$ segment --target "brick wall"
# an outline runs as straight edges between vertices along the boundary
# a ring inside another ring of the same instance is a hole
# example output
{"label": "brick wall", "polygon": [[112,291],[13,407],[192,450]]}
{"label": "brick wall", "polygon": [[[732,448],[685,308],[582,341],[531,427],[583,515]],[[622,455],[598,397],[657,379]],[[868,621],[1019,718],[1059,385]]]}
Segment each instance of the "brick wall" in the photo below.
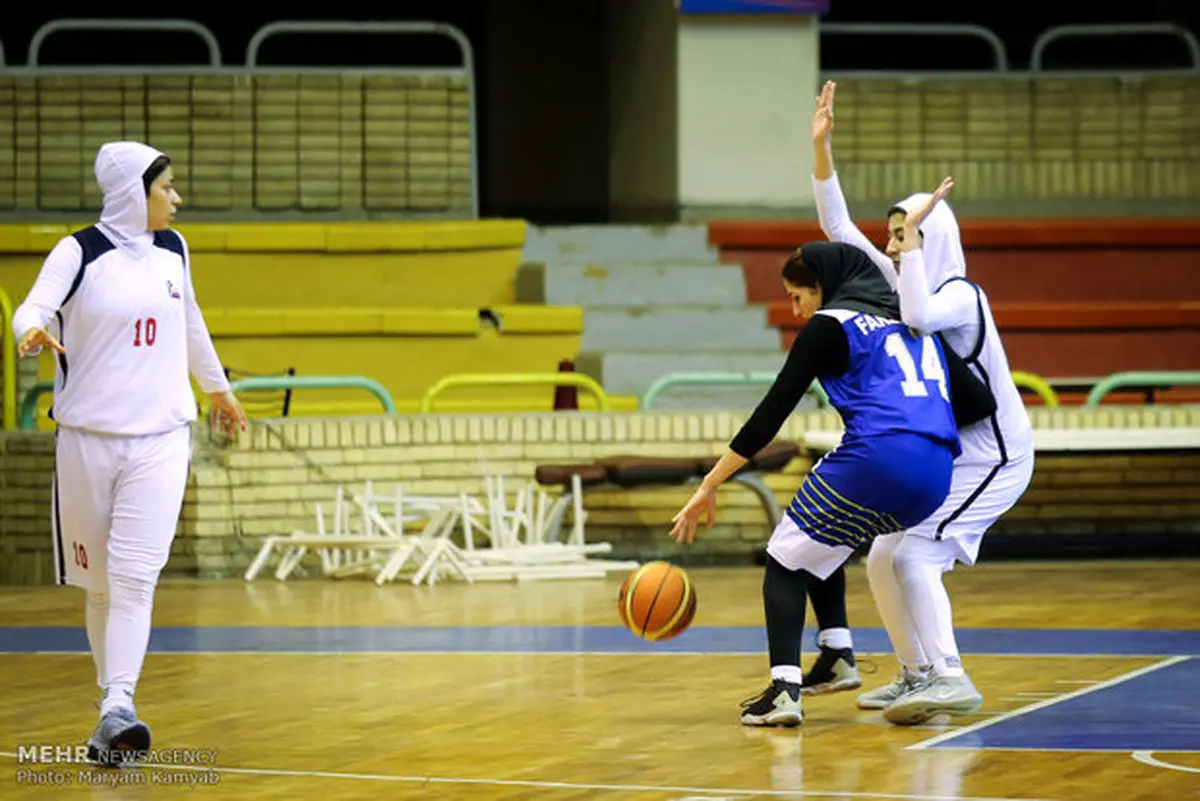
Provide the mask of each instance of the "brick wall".
{"label": "brick wall", "polygon": [[[557,413],[541,415],[429,415],[326,420],[298,419],[256,424],[229,446],[212,440],[205,427],[197,426],[196,457],[168,576],[240,576],[265,535],[313,528],[316,503],[330,507],[338,485],[358,488],[367,479],[387,485],[400,481],[407,493],[482,493],[484,473],[504,473],[511,491],[531,478],[536,464],[584,461],[611,455],[698,456],[720,453],[743,420],[743,415],[678,413],[587,415]],[[1020,504],[995,528],[996,538],[1045,543],[1039,536],[1101,535],[1186,537],[1200,532],[1200,452],[1179,452],[1041,454],[1032,486]],[[49,509],[53,435],[34,432],[5,434],[0,443],[0,583],[45,583],[52,580]],[[587,491],[588,541],[611,541],[617,557],[685,556],[666,538],[670,519],[695,487]],[[718,525],[685,554],[689,561],[749,561],[760,552],[768,531],[759,501],[745,488],[729,486],[720,492]],[[1200,409],[1034,409],[1037,428],[1200,427]],[[837,417],[825,411],[794,414],[780,437],[801,440],[806,431],[838,430]],[[786,505],[811,461],[806,455],[766,480],[780,503]]]}

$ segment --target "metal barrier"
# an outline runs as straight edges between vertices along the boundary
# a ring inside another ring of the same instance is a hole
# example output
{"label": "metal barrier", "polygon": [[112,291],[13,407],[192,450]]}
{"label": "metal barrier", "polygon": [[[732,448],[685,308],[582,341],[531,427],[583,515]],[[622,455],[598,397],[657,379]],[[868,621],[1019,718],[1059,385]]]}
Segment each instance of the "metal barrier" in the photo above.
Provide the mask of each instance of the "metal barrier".
{"label": "metal barrier", "polygon": [[[1009,61],[1004,43],[996,33],[983,26],[971,24],[899,23],[829,23],[821,22],[818,29],[819,34],[864,35],[883,35],[887,36],[902,35],[963,36],[981,39],[988,44],[992,51],[994,60],[993,71],[1001,73],[1009,72]],[[896,77],[896,70],[881,70],[879,71],[852,71],[844,74],[861,76],[874,75]]]}
{"label": "metal barrier", "polygon": [[36,427],[36,412],[38,401],[41,395],[54,392],[54,381],[42,381],[33,385],[25,394],[22,401],[18,426],[19,430],[30,431]]}
{"label": "metal barrier", "polygon": [[472,373],[452,374],[439,379],[421,398],[420,413],[431,413],[434,399],[449,388],[459,386],[539,385],[558,386],[570,385],[585,390],[595,397],[599,411],[606,412],[611,411],[611,403],[608,396],[599,383],[589,376],[579,373]]}
{"label": "metal barrier", "polygon": [[[71,18],[55,20],[46,23],[37,29],[30,42],[26,65],[31,68],[39,68],[39,58],[42,45],[49,36],[58,32],[70,30],[123,32],[128,31],[151,31],[164,32],[168,31],[193,33],[204,41],[208,50],[210,67],[220,67],[222,63],[217,39],[207,27],[193,21],[173,19],[164,20],[114,19],[90,19]],[[71,69],[78,71],[77,67]]]}
{"label": "metal barrier", "polygon": [[398,411],[390,392],[376,380],[361,376],[261,376],[239,379],[231,382],[231,391],[235,393],[284,389],[360,388],[369,391],[379,399],[385,413],[394,414]]}
{"label": "metal barrier", "polygon": [[1200,386],[1200,371],[1127,371],[1110,375],[1099,381],[1089,393],[1083,405],[1087,407],[1096,407],[1101,405],[1101,400],[1109,393],[1119,388],[1134,387],[1168,388],[1176,386]]}
{"label": "metal barrier", "polygon": [[1058,395],[1049,383],[1044,379],[1036,374],[1020,371],[1012,371],[1011,374],[1015,385],[1020,388],[1026,388],[1036,393],[1043,401],[1047,407],[1056,408],[1060,406]]}
{"label": "metal barrier", "polygon": [[[281,190],[233,193],[228,189],[233,176],[216,175],[188,184],[188,205],[195,210],[225,213],[300,210],[408,213],[428,217],[442,215],[458,219],[479,217],[478,123],[474,55],[468,38],[456,27],[438,22],[372,23],[278,21],[259,28],[248,45],[245,65],[224,65],[215,36],[204,26],[185,20],[62,19],[45,24],[34,34],[26,64],[0,67],[0,77],[31,79],[59,76],[79,76],[84,80],[117,75],[141,80],[104,95],[115,95],[101,121],[119,121],[127,116],[127,106],[141,111],[151,90],[172,95],[171,102],[186,104],[188,116],[198,120],[212,117],[256,120],[265,101],[257,85],[261,79],[293,78],[315,80],[315,75],[360,78],[364,85],[358,90],[315,101],[298,90],[280,96],[312,112],[314,102],[328,103],[332,117],[346,111],[353,120],[371,120],[378,109],[391,109],[395,104],[387,98],[373,100],[366,82],[394,76],[421,79],[449,77],[453,88],[446,101],[423,99],[411,101],[416,107],[441,109],[433,121],[469,118],[457,133],[449,123],[437,137],[436,159],[427,165],[427,178],[369,180],[382,164],[409,164],[414,147],[411,134],[387,129],[371,133],[368,126],[352,135],[366,138],[366,146],[345,156],[337,145],[299,159],[300,151],[281,151],[317,173],[307,179],[298,171]],[[462,55],[463,66],[427,68],[405,67],[263,66],[259,52],[266,39],[282,34],[371,34],[383,32],[446,36],[456,42]],[[125,30],[188,31],[207,44],[210,64],[190,66],[52,66],[39,63],[41,46],[50,35],[67,30]],[[17,197],[37,196],[38,207],[4,206],[14,211],[81,211],[95,204],[89,172],[81,171],[78,186],[48,190],[34,176],[35,187],[18,192]],[[225,154],[230,165],[240,158],[236,137],[185,124],[178,134],[186,140],[176,148],[181,169],[188,169],[185,154],[201,150]],[[75,158],[80,148],[93,145],[80,120],[79,102],[69,97],[57,102],[71,109],[64,122],[69,143],[57,146]],[[55,146],[47,142],[60,136],[43,132],[42,138],[20,148],[17,157],[55,161]],[[161,76],[174,76],[187,82],[178,87],[152,83]],[[249,91],[231,91],[235,79],[250,79]],[[294,127],[296,141],[305,141],[306,135],[298,117]],[[322,158],[333,160],[333,170],[321,170]],[[323,189],[300,192],[302,181]],[[258,152],[264,145],[255,137],[249,146]],[[353,207],[345,206],[342,198],[357,198]],[[99,114],[95,103],[88,103],[89,114]],[[358,183],[351,192],[343,184],[350,181]],[[248,157],[262,164],[256,151]]]}
{"label": "metal barrier", "polygon": [[[390,393],[383,385],[373,379],[361,376],[282,376],[263,376],[240,379],[231,382],[231,391],[235,393],[283,389],[294,389],[361,388],[370,392],[378,398],[386,414],[397,414],[397,408]],[[27,391],[22,402],[19,426],[21,430],[34,430],[37,405],[40,395],[53,392],[54,382],[44,381],[36,384]]]}
{"label": "metal barrier", "polygon": [[[778,374],[773,372],[679,372],[666,374],[658,379],[645,391],[640,406],[642,411],[648,411],[664,391],[672,387],[687,385],[719,385],[732,386],[758,384],[773,384]],[[821,407],[829,406],[828,396],[820,385],[814,382],[806,393],[816,396]]]}
{"label": "metal barrier", "polygon": [[[1063,38],[1082,36],[1102,36],[1106,37],[1153,34],[1173,35],[1182,39],[1189,51],[1192,63],[1191,72],[1200,74],[1200,42],[1190,30],[1170,23],[1151,23],[1094,24],[1076,24],[1056,26],[1042,32],[1035,41],[1032,50],[1029,70],[1034,73],[1047,72],[1042,64],[1045,49],[1053,42]],[[1072,69],[1067,71],[1078,75],[1080,70]],[[1139,70],[1139,72],[1156,72],[1159,70]]]}
{"label": "metal barrier", "polygon": [[4,330],[0,334],[0,342],[3,348],[3,426],[5,430],[14,430],[17,426],[16,401],[16,368],[17,356],[12,325],[14,310],[10,297],[4,289],[0,287],[0,312],[3,316]]}

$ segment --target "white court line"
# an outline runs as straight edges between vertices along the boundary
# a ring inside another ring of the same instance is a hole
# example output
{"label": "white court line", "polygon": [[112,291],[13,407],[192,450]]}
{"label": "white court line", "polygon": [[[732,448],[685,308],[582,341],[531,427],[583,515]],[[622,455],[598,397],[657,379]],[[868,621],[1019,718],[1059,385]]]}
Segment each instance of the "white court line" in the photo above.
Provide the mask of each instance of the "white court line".
{"label": "white court line", "polygon": [[953,729],[907,747],[906,750],[924,750],[938,744],[1010,719],[1014,718],[1123,683],[1146,674],[1186,661],[1192,657],[1177,656],[1126,673],[1105,681],[1051,698],[1036,702],[1027,706],[1001,714],[992,718],[962,727]]}
{"label": "white court line", "polygon": [[[1156,759],[1153,755],[1154,751],[1132,751],[1132,756],[1135,760],[1154,767],[1184,772],[1196,773],[1200,774],[1200,768],[1177,765]],[[1200,753],[1200,752],[1172,752],[1170,753]]]}
{"label": "white court line", "polygon": [[[337,779],[399,783],[521,787],[545,789],[588,790],[611,792],[672,792],[713,795],[744,795],[774,797],[801,797],[835,799],[879,799],[887,801],[1048,801],[1044,799],[903,794],[845,791],[795,790],[693,787],[662,785],[623,785],[481,778],[417,776],[255,768],[234,768],[217,766],[149,765],[141,766],[157,769],[247,775]],[[17,758],[16,752],[0,751],[0,757]]]}
{"label": "white court line", "polygon": [[[215,651],[186,649],[156,650],[148,652],[148,656],[164,655],[223,656],[331,656],[341,657],[357,655],[372,656],[518,656],[522,657],[545,656],[590,656],[669,657],[673,656],[734,657],[762,657],[765,652],[765,644],[763,650],[745,651],[674,651],[653,649],[644,651],[490,650],[350,650],[344,651],[322,650],[219,650]],[[1142,659],[1156,658],[1163,659],[1169,658],[1186,659],[1199,655],[1187,655],[1143,653],[1122,654],[1110,653],[1032,653],[972,652],[971,656],[1043,659],[1047,658]],[[90,654],[86,648],[75,650],[0,651],[0,656],[76,656]],[[893,656],[892,652],[855,650],[856,656]]]}

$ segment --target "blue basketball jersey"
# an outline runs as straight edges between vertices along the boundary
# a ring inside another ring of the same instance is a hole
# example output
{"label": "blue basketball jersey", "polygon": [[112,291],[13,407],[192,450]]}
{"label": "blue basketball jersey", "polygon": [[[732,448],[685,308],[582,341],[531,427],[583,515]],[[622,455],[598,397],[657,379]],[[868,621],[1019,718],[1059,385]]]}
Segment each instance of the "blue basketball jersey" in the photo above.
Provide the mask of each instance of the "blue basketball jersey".
{"label": "blue basketball jersey", "polygon": [[949,447],[956,458],[960,452],[959,436],[950,400],[947,369],[940,341],[933,336],[917,334],[899,321],[850,310],[829,309],[819,311],[842,322],[849,344],[849,367],[844,375],[834,378],[823,377],[820,382],[844,421],[844,443],[890,434],[907,433],[921,435]]}

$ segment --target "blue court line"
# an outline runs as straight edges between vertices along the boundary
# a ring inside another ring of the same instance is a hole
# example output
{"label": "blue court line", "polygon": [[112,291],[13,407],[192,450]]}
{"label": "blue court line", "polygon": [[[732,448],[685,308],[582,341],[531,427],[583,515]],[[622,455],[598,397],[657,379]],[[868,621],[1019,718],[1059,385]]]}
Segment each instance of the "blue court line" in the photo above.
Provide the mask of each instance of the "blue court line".
{"label": "blue court line", "polygon": [[1021,712],[973,727],[959,735],[952,735],[928,747],[945,749],[966,748],[1024,750],[1115,751],[1200,751],[1200,660],[1191,658],[1137,675],[1101,688]]}
{"label": "blue court line", "polygon": [[[389,627],[160,627],[152,630],[150,653],[442,653],[647,654],[664,653],[765,654],[766,636],[762,627],[693,627],[674,640],[655,643],[642,641],[622,627],[577,626]],[[1200,630],[988,629],[959,629],[958,642],[963,655],[1045,656],[1200,656]],[[0,653],[89,652],[84,627],[0,627]],[[886,654],[892,651],[883,628],[854,629],[855,650],[862,654]],[[805,651],[812,652],[815,632],[806,630]]]}

